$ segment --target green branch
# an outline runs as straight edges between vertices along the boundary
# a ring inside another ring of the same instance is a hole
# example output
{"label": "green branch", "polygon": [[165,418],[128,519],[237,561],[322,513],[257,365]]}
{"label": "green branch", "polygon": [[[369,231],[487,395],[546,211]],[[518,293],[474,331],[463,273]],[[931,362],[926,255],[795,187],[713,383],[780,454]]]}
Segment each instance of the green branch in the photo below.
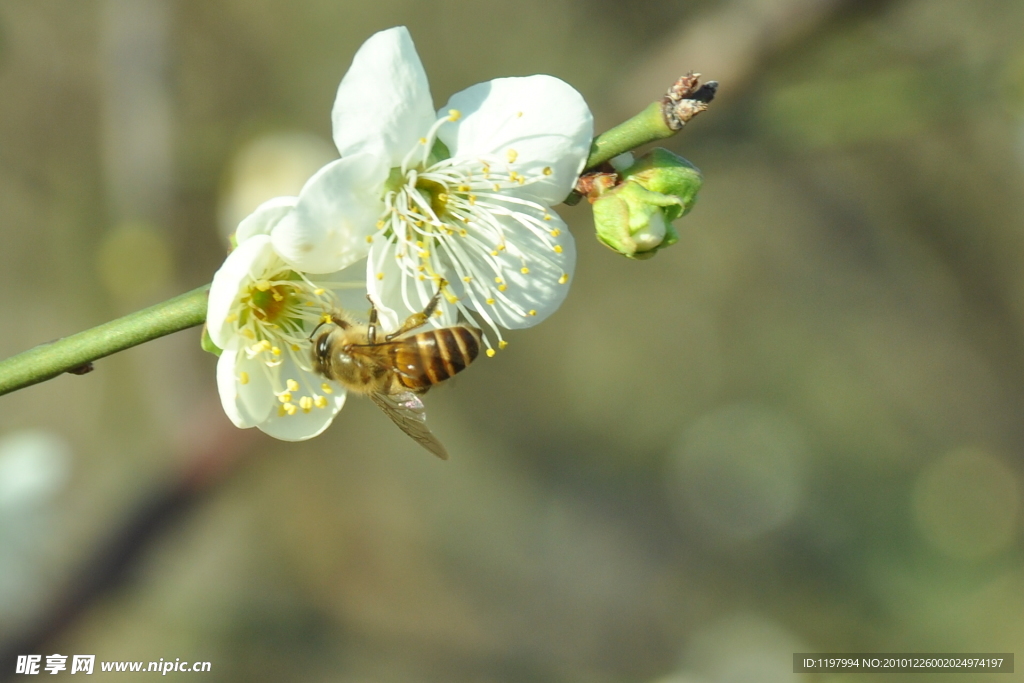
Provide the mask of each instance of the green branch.
{"label": "green branch", "polygon": [[[47,380],[67,372],[82,374],[90,370],[92,361],[174,332],[202,324],[206,316],[209,284],[192,291],[135,313],[56,341],[41,345],[0,362],[0,395]],[[712,81],[700,86],[697,75],[691,74],[676,82],[664,97],[624,123],[595,138],[586,166],[588,170],[600,165],[617,156],[645,144],[673,135],[693,116],[705,109],[714,95],[717,84]],[[577,203],[581,196],[574,191],[565,203]]]}
{"label": "green branch", "polygon": [[208,284],[194,290],[150,307],[76,334],[41,345],[0,362],[0,395],[8,393],[80,368],[95,360],[177,331],[202,324],[206,318]]}

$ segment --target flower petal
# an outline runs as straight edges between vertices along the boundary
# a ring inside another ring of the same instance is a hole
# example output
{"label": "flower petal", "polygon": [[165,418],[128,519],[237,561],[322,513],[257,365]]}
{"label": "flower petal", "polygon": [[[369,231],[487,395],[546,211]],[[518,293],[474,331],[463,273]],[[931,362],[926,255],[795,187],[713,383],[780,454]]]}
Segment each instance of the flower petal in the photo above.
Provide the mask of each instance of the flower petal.
{"label": "flower petal", "polygon": [[361,46],[339,87],[332,112],[333,134],[336,145],[343,157],[362,151],[368,151],[383,158],[390,168],[400,165],[403,157],[428,130],[434,121],[434,109],[426,75],[408,31],[403,25],[376,33]]}
{"label": "flower petal", "polygon": [[239,428],[246,428],[257,426],[266,420],[275,404],[275,397],[265,368],[261,363],[248,359],[244,350],[236,347],[224,349],[218,360],[217,369],[217,385],[223,408],[230,420]]}
{"label": "flower petal", "polygon": [[235,329],[227,319],[247,283],[255,277],[261,277],[270,269],[277,258],[268,235],[252,235],[228,255],[221,267],[214,275],[210,290],[206,325],[211,339],[218,347],[224,349],[231,345]]}
{"label": "flower petal", "polygon": [[[411,314],[422,312],[439,287],[434,280],[426,277],[422,280],[416,275],[403,272],[395,256],[396,250],[394,242],[388,243],[382,237],[378,237],[371,248],[367,263],[367,289],[377,309],[382,328],[385,332],[397,329]],[[435,327],[444,327],[456,324],[458,317],[457,308],[442,297],[438,305],[441,314],[430,317],[430,324]]]}
{"label": "flower petal", "polygon": [[252,213],[240,222],[235,233],[235,240],[238,245],[253,236],[259,234],[269,235],[274,226],[296,205],[297,197],[283,196],[271,199],[258,206]]}
{"label": "flower petal", "polygon": [[[327,382],[321,377],[298,367],[292,358],[286,357],[279,368],[280,376],[285,383],[289,379],[295,379],[301,387],[299,391],[308,398],[314,392],[325,398],[327,402],[323,408],[312,406],[306,410],[298,406],[299,396],[294,396],[291,403],[297,407],[293,414],[281,414],[279,401],[275,402],[278,407],[271,410],[265,420],[256,425],[260,430],[275,438],[288,441],[303,441],[317,436],[327,428],[345,403],[346,393],[343,387],[335,381]],[[333,393],[327,394],[319,391],[320,386],[326,382],[331,386]]]}
{"label": "flower petal", "polygon": [[[504,280],[505,290],[496,291],[493,279],[475,278],[464,286],[468,291],[458,294],[466,306],[490,317],[498,326],[510,329],[531,327],[542,321],[557,309],[568,294],[570,280],[574,272],[576,253],[574,240],[563,221],[550,212],[544,224],[550,231],[542,238],[519,222],[508,217],[499,217],[505,237],[506,249],[498,251],[497,256],[481,250],[464,250],[461,260],[471,263],[474,271],[498,275]],[[460,283],[456,281],[453,285],[456,292]]]}
{"label": "flower petal", "polygon": [[383,160],[370,154],[357,154],[330,163],[315,174],[302,189],[294,210],[283,217],[272,232],[273,243],[281,257],[297,270],[312,273],[328,273],[340,270],[364,257],[369,249],[365,238],[374,232],[376,223],[383,209],[382,186],[389,171]]}
{"label": "flower petal", "polygon": [[[452,96],[442,113],[454,108],[463,114],[458,121],[441,126],[438,136],[448,147],[454,159],[493,156],[510,162],[511,168],[526,177],[541,179],[516,190],[515,194],[550,206],[562,202],[570,193],[588,155],[593,135],[593,117],[581,94],[566,83],[552,76],[537,75],[526,77],[497,79],[475,85]],[[550,175],[544,175],[544,168],[551,168]]]}

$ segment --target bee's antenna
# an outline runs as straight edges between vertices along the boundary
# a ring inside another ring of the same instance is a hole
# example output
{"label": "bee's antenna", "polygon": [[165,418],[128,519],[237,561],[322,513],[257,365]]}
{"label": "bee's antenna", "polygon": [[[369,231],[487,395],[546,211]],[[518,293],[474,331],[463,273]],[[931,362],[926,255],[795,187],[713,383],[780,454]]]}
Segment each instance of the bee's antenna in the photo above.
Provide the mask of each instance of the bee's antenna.
{"label": "bee's antenna", "polygon": [[321,321],[313,330],[310,334],[308,338],[309,341],[312,341],[312,338],[321,327],[330,321],[325,320],[321,320]]}

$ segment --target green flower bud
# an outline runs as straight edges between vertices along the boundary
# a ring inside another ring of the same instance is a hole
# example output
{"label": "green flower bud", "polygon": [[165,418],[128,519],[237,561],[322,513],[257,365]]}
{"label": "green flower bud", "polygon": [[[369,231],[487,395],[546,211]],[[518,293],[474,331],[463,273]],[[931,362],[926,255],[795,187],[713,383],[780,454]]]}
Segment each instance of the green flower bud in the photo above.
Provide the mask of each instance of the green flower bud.
{"label": "green flower bud", "polygon": [[593,211],[598,240],[614,250],[630,258],[639,259],[651,258],[658,250],[678,242],[678,235],[670,222],[690,212],[702,183],[702,177],[698,169],[685,159],[658,147],[647,154],[621,173],[621,182],[610,188],[594,187]]}

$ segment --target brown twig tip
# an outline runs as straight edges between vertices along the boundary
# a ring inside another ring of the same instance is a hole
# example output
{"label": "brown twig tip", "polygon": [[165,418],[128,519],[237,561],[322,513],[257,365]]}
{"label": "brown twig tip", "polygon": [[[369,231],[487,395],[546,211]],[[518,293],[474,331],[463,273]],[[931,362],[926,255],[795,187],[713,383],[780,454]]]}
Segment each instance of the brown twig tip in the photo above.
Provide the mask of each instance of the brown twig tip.
{"label": "brown twig tip", "polygon": [[666,94],[662,99],[663,112],[666,123],[671,130],[679,130],[691,119],[708,108],[708,104],[713,100],[718,88],[718,81],[709,81],[701,85],[699,73],[691,72],[676,81],[668,90]]}

